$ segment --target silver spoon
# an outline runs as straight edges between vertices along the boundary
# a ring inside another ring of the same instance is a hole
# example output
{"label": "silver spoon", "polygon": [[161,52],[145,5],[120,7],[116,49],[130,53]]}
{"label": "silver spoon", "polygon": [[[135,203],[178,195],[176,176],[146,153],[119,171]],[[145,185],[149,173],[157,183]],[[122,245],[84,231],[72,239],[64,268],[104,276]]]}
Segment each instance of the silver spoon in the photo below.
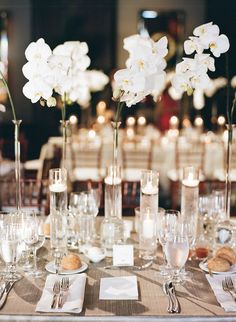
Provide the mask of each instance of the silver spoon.
{"label": "silver spoon", "polygon": [[167,312],[170,313],[176,313],[173,311],[174,303],[172,297],[170,294],[170,292],[168,282],[167,282],[163,284],[163,290],[166,295],[167,295],[168,299],[168,303]]}
{"label": "silver spoon", "polygon": [[170,294],[170,295],[172,298],[174,303],[173,308],[174,313],[180,313],[181,309],[180,304],[178,300],[176,295],[175,288],[172,282],[170,282],[172,281],[168,282],[168,287]]}

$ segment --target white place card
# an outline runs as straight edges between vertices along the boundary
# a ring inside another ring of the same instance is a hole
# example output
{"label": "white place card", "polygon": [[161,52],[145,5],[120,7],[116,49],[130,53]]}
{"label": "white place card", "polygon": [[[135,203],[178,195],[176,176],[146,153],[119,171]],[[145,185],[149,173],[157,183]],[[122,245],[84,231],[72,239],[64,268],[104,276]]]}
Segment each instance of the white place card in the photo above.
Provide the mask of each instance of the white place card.
{"label": "white place card", "polygon": [[114,245],[113,248],[113,265],[116,266],[133,266],[134,264],[134,252],[133,245]]}
{"label": "white place card", "polygon": [[100,288],[99,299],[102,300],[138,300],[138,290],[137,277],[135,276],[123,276],[121,277],[117,277],[101,278],[100,284]]}

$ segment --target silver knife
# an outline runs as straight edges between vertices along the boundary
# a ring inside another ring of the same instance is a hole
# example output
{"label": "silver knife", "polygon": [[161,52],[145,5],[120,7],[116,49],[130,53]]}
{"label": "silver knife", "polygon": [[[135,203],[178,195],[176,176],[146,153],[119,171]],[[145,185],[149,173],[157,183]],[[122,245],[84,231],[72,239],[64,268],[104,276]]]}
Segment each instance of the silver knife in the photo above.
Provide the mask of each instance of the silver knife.
{"label": "silver knife", "polygon": [[16,281],[9,282],[9,280],[6,284],[6,285],[1,298],[0,301],[0,309],[2,309],[6,301],[8,295],[11,289],[15,282]]}

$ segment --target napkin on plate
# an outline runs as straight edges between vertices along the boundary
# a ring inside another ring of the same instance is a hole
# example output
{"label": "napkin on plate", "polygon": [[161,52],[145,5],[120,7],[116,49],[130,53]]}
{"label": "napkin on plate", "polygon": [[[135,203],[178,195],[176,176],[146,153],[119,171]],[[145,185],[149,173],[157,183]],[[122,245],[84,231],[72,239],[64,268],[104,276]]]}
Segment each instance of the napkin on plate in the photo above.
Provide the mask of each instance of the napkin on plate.
{"label": "napkin on plate", "polygon": [[53,298],[53,286],[56,280],[61,280],[63,276],[59,276],[52,274],[48,275],[42,295],[36,307],[36,311],[41,312],[54,312],[75,313],[79,313],[82,311],[85,291],[86,279],[87,275],[84,273],[79,275],[73,274],[75,275],[66,275],[66,277],[69,277],[70,285],[66,300],[62,308],[58,309],[51,309],[51,305]]}
{"label": "napkin on plate", "polygon": [[[207,278],[209,283],[213,290],[217,300],[222,307],[223,307],[226,312],[236,312],[236,303],[228,292],[225,292],[222,287],[222,282],[224,279],[226,275],[215,275],[211,276],[207,274],[206,277]],[[234,283],[235,286],[236,284],[236,275],[230,275]]]}
{"label": "napkin on plate", "polygon": [[137,277],[135,276],[123,276],[121,277],[117,277],[101,278],[99,299],[104,300],[138,300],[138,296]]}

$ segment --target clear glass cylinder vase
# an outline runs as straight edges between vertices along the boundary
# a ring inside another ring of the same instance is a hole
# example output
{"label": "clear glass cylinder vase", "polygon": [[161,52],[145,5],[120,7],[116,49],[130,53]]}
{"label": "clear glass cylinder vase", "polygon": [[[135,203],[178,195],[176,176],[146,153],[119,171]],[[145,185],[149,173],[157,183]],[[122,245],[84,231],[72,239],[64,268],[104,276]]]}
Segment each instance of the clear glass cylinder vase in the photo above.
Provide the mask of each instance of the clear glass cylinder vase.
{"label": "clear glass cylinder vase", "polygon": [[67,248],[67,216],[68,212],[67,207],[67,173],[66,169],[57,168],[55,169],[49,169],[49,180],[50,202],[50,234],[51,248],[53,253],[55,257],[59,257],[66,252]]}
{"label": "clear glass cylinder vase", "polygon": [[60,121],[62,128],[62,139],[63,137],[62,146],[62,158],[61,167],[67,169],[67,159],[68,155],[67,151],[68,147],[68,134],[70,122],[69,120],[62,120]]}
{"label": "clear glass cylinder vase", "polygon": [[17,212],[21,211],[21,176],[20,157],[20,141],[19,137],[20,131],[20,126],[22,122],[22,120],[13,120],[14,128],[14,144],[15,164],[15,169],[16,189],[16,208]]}
{"label": "clear glass cylinder vase", "polygon": [[113,154],[112,165],[107,168],[107,173],[104,181],[105,183],[105,218],[103,221],[101,228],[101,236],[103,245],[106,251],[106,256],[112,256],[112,251],[113,245],[123,243],[124,237],[123,229],[122,212],[122,187],[121,168],[118,164],[118,133],[121,122],[112,122],[113,132]]}

